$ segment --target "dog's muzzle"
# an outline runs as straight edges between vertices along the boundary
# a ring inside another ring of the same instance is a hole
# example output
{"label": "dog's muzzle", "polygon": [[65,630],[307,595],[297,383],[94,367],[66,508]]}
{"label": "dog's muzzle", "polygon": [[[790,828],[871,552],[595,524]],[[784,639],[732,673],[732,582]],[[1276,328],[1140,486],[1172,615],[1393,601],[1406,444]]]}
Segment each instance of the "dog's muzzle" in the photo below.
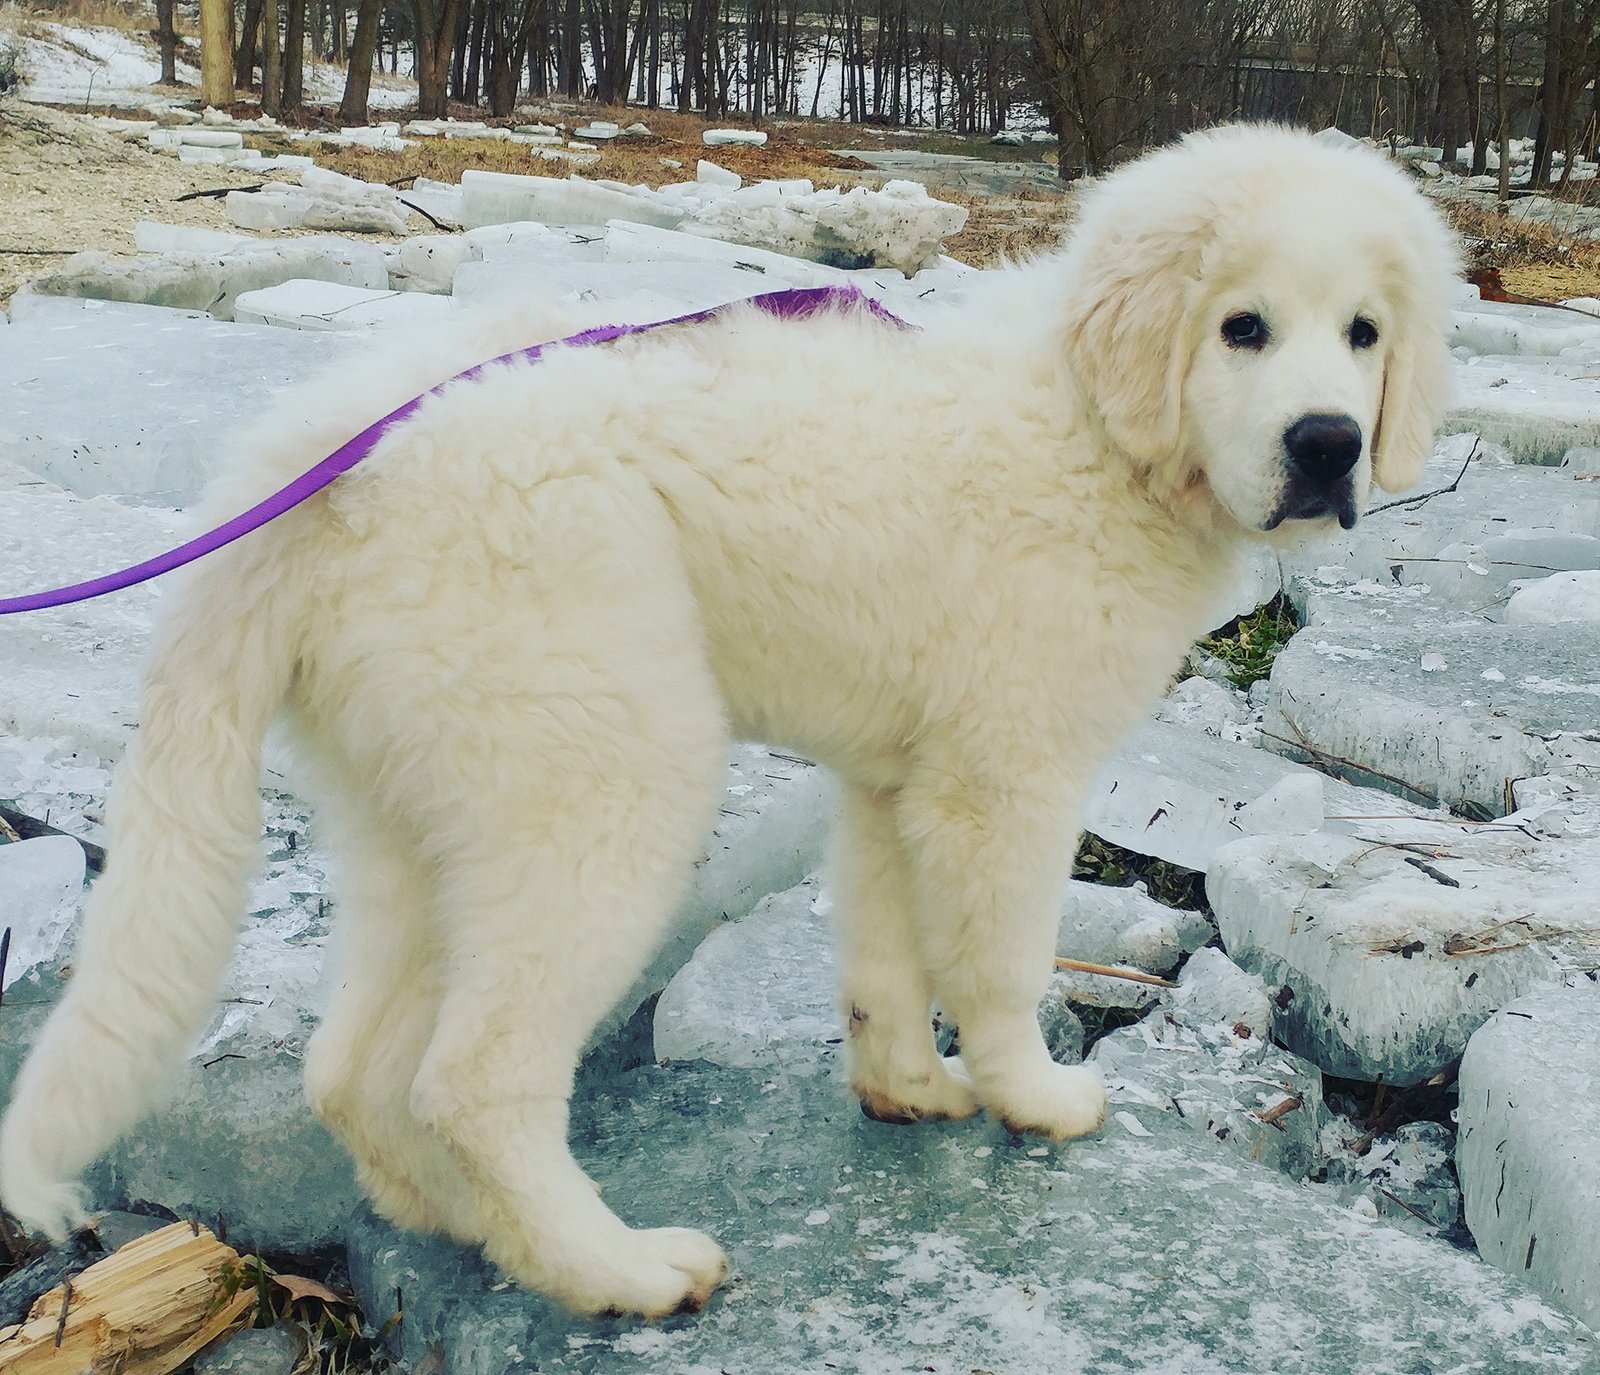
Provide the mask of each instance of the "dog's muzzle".
{"label": "dog's muzzle", "polygon": [[1299,418],[1285,430],[1283,438],[1288,476],[1279,504],[1263,528],[1271,531],[1286,520],[1310,520],[1336,516],[1344,530],[1354,528],[1358,514],[1351,475],[1361,456],[1363,439],[1360,425],[1349,415],[1314,413]]}

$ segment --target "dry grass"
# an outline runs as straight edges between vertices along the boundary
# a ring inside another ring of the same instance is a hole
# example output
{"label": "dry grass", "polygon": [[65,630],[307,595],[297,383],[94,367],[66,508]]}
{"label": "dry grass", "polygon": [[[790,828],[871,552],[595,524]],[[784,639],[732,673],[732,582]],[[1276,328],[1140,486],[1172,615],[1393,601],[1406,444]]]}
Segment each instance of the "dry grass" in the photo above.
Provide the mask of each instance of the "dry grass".
{"label": "dry grass", "polygon": [[1469,270],[1495,270],[1507,291],[1538,301],[1556,301],[1577,296],[1600,296],[1600,242],[1578,239],[1544,222],[1520,217],[1514,204],[1508,216],[1475,201],[1451,200],[1443,202],[1443,209],[1466,243]]}
{"label": "dry grass", "polygon": [[[73,25],[79,27],[104,27],[126,32],[147,34],[154,30],[156,22],[153,6],[142,0],[35,0],[22,12],[39,20]],[[184,31],[181,8],[174,20],[179,31]]]}

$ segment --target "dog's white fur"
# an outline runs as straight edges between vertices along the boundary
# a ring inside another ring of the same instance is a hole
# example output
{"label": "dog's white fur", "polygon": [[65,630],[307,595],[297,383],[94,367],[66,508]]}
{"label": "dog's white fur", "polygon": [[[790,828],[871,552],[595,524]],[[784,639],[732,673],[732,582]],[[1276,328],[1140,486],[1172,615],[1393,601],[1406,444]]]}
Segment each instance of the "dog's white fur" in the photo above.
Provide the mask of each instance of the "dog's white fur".
{"label": "dog's white fur", "polygon": [[[202,1024],[230,954],[259,829],[259,744],[281,712],[301,739],[343,869],[334,1001],[307,1059],[311,1101],[352,1152],[376,1206],[399,1222],[479,1242],[510,1274],[580,1310],[658,1315],[705,1300],[725,1271],[721,1250],[698,1231],[632,1231],[603,1204],[567,1149],[567,1099],[584,1039],[660,939],[715,809],[730,734],[784,744],[835,768],[847,795],[837,865],[843,988],[854,1087],[873,1114],[907,1120],[988,1110],[1019,1129],[1070,1138],[1102,1122],[1104,1093],[1092,1071],[1053,1064],[1035,1023],[1086,782],[1163,686],[1230,586],[1239,550],[1282,512],[1286,427],[1308,412],[1349,414],[1365,436],[1353,497],[1415,483],[1444,400],[1444,309],[1455,253],[1439,218],[1383,158],[1278,129],[1245,126],[1191,137],[1093,188],[1065,251],[986,280],[978,300],[922,332],[900,331],[856,310],[783,323],[742,310],[713,323],[555,355],[444,391],[326,494],[202,565],[172,601],[145,685],[142,729],[115,788],[110,869],[93,892],[76,974],[20,1077],[0,1137],[0,1190],[24,1222],[58,1233],[79,1213],[73,1179],[140,1115]],[[207,516],[231,515],[439,376],[540,337],[524,315],[352,369],[288,404],[208,498]],[[961,1027],[962,1064],[936,1054],[927,1013],[934,997]],[[1220,323],[1256,311],[1273,330],[1266,349],[1230,348]],[[1376,324],[1376,346],[1351,346],[1354,317]]]}

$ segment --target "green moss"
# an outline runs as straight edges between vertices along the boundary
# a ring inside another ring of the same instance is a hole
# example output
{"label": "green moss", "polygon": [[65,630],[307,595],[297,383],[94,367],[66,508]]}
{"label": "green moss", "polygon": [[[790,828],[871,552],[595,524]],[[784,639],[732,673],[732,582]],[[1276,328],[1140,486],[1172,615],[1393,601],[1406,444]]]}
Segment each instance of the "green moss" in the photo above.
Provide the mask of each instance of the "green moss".
{"label": "green moss", "polygon": [[1300,627],[1292,604],[1281,594],[1249,615],[1238,617],[1213,635],[1200,640],[1200,647],[1228,665],[1230,680],[1240,689],[1247,689],[1253,684],[1268,677],[1277,654]]}

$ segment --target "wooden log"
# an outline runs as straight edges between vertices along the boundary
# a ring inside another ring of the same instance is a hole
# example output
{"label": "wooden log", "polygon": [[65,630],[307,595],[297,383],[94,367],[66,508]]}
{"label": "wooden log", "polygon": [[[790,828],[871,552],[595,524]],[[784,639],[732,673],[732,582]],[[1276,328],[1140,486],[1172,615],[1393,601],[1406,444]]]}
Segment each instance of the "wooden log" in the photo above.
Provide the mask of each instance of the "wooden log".
{"label": "wooden log", "polygon": [[0,1375],[85,1375],[116,1370],[121,1375],[168,1375],[185,1367],[203,1347],[246,1322],[257,1297],[249,1284],[229,1297],[225,1273],[241,1261],[237,1252],[204,1229],[182,1221],[140,1237],[37,1299],[24,1323],[0,1329]]}

